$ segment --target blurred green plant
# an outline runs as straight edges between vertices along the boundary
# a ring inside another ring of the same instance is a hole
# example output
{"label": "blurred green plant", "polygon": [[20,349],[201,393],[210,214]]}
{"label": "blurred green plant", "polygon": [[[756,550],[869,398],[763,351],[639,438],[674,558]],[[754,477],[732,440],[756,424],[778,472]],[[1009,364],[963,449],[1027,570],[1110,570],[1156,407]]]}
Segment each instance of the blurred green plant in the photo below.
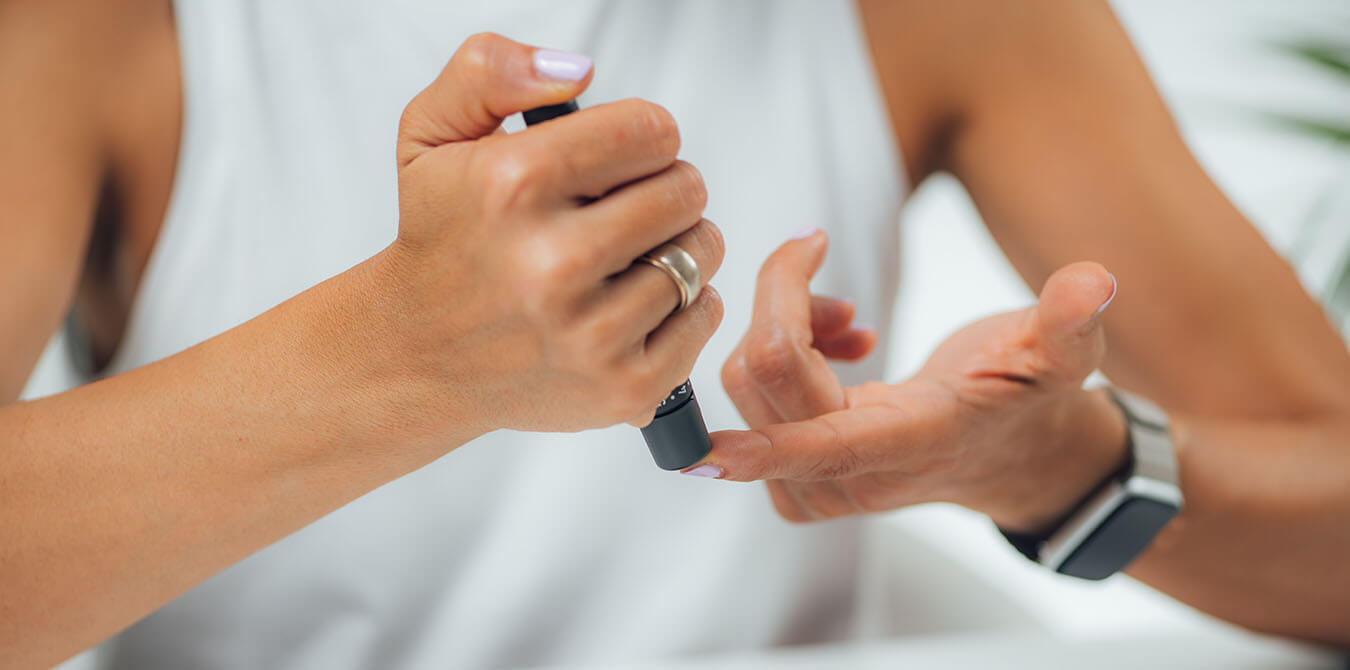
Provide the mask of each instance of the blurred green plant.
{"label": "blurred green plant", "polygon": [[[1288,55],[1319,70],[1332,77],[1342,80],[1345,86],[1350,87],[1350,37],[1346,38],[1346,43],[1340,44],[1324,41],[1300,43],[1296,42],[1278,43],[1276,48]],[[1347,119],[1320,119],[1272,113],[1271,120],[1292,130],[1350,145],[1350,110],[1346,110]],[[1350,18],[1347,17],[1345,35],[1350,36]]]}
{"label": "blurred green plant", "polygon": [[[1322,302],[1333,322],[1350,345],[1350,153],[1346,153],[1346,170],[1316,208],[1289,256]],[[1323,39],[1312,41],[1278,43],[1277,49],[1326,75],[1330,81],[1338,81],[1350,91],[1350,11],[1341,17],[1344,30],[1339,31],[1339,40]],[[1346,109],[1344,118],[1333,119],[1304,117],[1286,114],[1269,114],[1268,118],[1276,124],[1303,135],[1328,140],[1350,151],[1350,109]]]}

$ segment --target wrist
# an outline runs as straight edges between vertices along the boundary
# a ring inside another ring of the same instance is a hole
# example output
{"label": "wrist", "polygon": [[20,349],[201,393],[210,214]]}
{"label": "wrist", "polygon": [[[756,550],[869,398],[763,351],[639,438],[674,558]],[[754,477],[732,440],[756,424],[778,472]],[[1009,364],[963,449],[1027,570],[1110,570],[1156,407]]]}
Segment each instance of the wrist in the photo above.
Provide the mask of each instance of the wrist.
{"label": "wrist", "polygon": [[426,307],[418,298],[418,288],[408,278],[417,269],[392,246],[319,287],[324,313],[311,321],[317,368],[324,370],[327,383],[348,411],[339,419],[360,433],[354,441],[381,449],[397,446],[416,452],[429,448],[428,460],[494,429],[471,391],[479,386],[460,369],[451,373],[438,369],[428,352],[443,343],[427,336]]}
{"label": "wrist", "polygon": [[1063,407],[1058,418],[1050,422],[1054,442],[1059,446],[1051,451],[1052,457],[1034,478],[1034,485],[1023,498],[1022,508],[994,519],[999,526],[1012,532],[1041,534],[1055,527],[1086,498],[1129,461],[1127,425],[1123,414],[1104,389],[1078,391]]}

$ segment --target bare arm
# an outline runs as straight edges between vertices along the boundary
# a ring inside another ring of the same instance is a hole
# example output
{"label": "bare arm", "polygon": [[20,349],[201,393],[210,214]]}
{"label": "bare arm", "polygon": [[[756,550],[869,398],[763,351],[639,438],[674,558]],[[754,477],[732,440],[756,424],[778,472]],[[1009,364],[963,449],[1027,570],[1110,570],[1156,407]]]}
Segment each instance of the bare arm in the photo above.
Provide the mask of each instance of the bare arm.
{"label": "bare arm", "polygon": [[[1186,149],[1132,47],[1105,2],[938,3],[867,1],[860,3],[898,135],[905,142],[914,175],[949,168],[966,185],[994,237],[1030,286],[1039,287],[1055,268],[1077,260],[1098,260],[1119,278],[1120,294],[1104,318],[1111,345],[1103,368],[1116,382],[1155,398],[1177,418],[1187,510],[1130,572],[1202,609],[1251,627],[1349,645],[1350,526],[1335,522],[1350,513],[1350,450],[1346,449],[1350,411],[1350,355],[1292,272],[1216,188]],[[902,25],[907,39],[893,38]]]}
{"label": "bare arm", "polygon": [[[375,487],[421,465],[473,436],[472,421],[436,436],[403,434],[397,407],[383,391],[399,361],[373,361],[368,353],[386,350],[392,324],[370,318],[390,305],[373,287],[381,285],[379,261],[373,261],[309,291],[245,325],[166,360],[47,399],[0,408],[0,487],[3,491],[0,516],[0,647],[7,649],[2,667],[36,667],[53,663],[119,630],[198,582]],[[429,394],[409,402],[450,404]]]}
{"label": "bare arm", "polygon": [[[0,2],[0,136],[0,252],[0,286],[25,288],[0,292],[0,391],[0,404],[15,400],[48,339],[56,329],[70,299],[77,278],[96,203],[106,155],[101,129],[95,124],[98,88],[93,69],[85,67],[89,56],[70,50],[88,32],[48,3],[32,2]],[[86,43],[84,49],[99,51],[97,43]]]}
{"label": "bare arm", "polygon": [[[721,237],[701,215],[707,196],[697,170],[676,159],[679,133],[667,111],[638,99],[603,105],[513,135],[493,134],[506,114],[574,98],[591,81],[588,62],[559,72],[531,48],[490,34],[466,41],[438,79],[407,106],[399,134],[400,223],[398,240],[368,260],[232,330],[162,361],[46,399],[0,408],[0,667],[47,666],[119,630],[208,576],[353,499],[491,429],[578,430],[629,421],[647,423],[660,399],[686,376],[721,317],[720,300],[711,288],[688,308],[670,316],[677,299],[672,284],[656,268],[630,267],[633,257],[673,237],[710,276],[722,261]],[[62,306],[58,300],[27,336],[40,343]],[[76,182],[81,173],[55,169],[48,179],[57,184]],[[10,294],[31,290],[22,277],[6,276]],[[69,260],[60,283],[68,291],[72,273]],[[52,220],[40,211],[31,224]]]}

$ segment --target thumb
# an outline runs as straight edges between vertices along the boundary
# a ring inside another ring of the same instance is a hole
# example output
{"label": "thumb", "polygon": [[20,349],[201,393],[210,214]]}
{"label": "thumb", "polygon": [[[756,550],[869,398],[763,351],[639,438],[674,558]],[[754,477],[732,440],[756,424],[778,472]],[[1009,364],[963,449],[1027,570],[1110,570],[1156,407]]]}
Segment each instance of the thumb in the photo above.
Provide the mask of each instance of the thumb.
{"label": "thumb", "polygon": [[578,54],[535,48],[492,33],[480,33],[467,39],[456,52],[436,80],[409,103],[400,122],[398,160],[401,168],[425,152],[443,144],[480,138],[497,130],[503,119],[511,114],[542,106],[562,103],[579,95],[589,84],[593,71],[591,59]]}
{"label": "thumb", "polygon": [[1078,384],[1100,365],[1105,354],[1105,340],[1100,323],[1100,316],[1117,294],[1116,278],[1098,263],[1080,262],[1059,269],[1048,279],[1042,290],[1038,304],[1032,310],[1029,324],[1033,346],[1043,377],[1059,382]]}

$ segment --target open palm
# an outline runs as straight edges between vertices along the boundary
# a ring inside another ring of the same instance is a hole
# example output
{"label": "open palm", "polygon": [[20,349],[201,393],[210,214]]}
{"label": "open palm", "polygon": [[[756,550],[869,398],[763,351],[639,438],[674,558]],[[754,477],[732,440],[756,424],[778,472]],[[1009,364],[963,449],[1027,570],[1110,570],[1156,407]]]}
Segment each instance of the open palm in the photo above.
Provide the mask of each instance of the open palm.
{"label": "open palm", "polygon": [[790,521],[808,521],[891,509],[927,501],[952,501],[986,513],[1008,529],[1029,529],[1049,523],[1115,468],[1124,454],[1124,426],[1106,397],[1080,389],[1083,381],[1101,362],[1107,345],[1097,316],[1116,291],[1113,277],[1096,263],[1078,263],[1062,269],[1049,279],[1036,306],[975,321],[947,338],[914,377],[896,384],[877,382],[843,388],[827,361],[854,360],[867,355],[876,343],[876,332],[852,326],[853,306],[845,300],[810,295],[808,283],[825,259],[826,237],[819,232],[785,243],[764,263],[758,282],[754,316],[749,329],[722,369],[724,385],[752,430],[718,432],[702,471],[739,481],[765,480],[777,510]]}

